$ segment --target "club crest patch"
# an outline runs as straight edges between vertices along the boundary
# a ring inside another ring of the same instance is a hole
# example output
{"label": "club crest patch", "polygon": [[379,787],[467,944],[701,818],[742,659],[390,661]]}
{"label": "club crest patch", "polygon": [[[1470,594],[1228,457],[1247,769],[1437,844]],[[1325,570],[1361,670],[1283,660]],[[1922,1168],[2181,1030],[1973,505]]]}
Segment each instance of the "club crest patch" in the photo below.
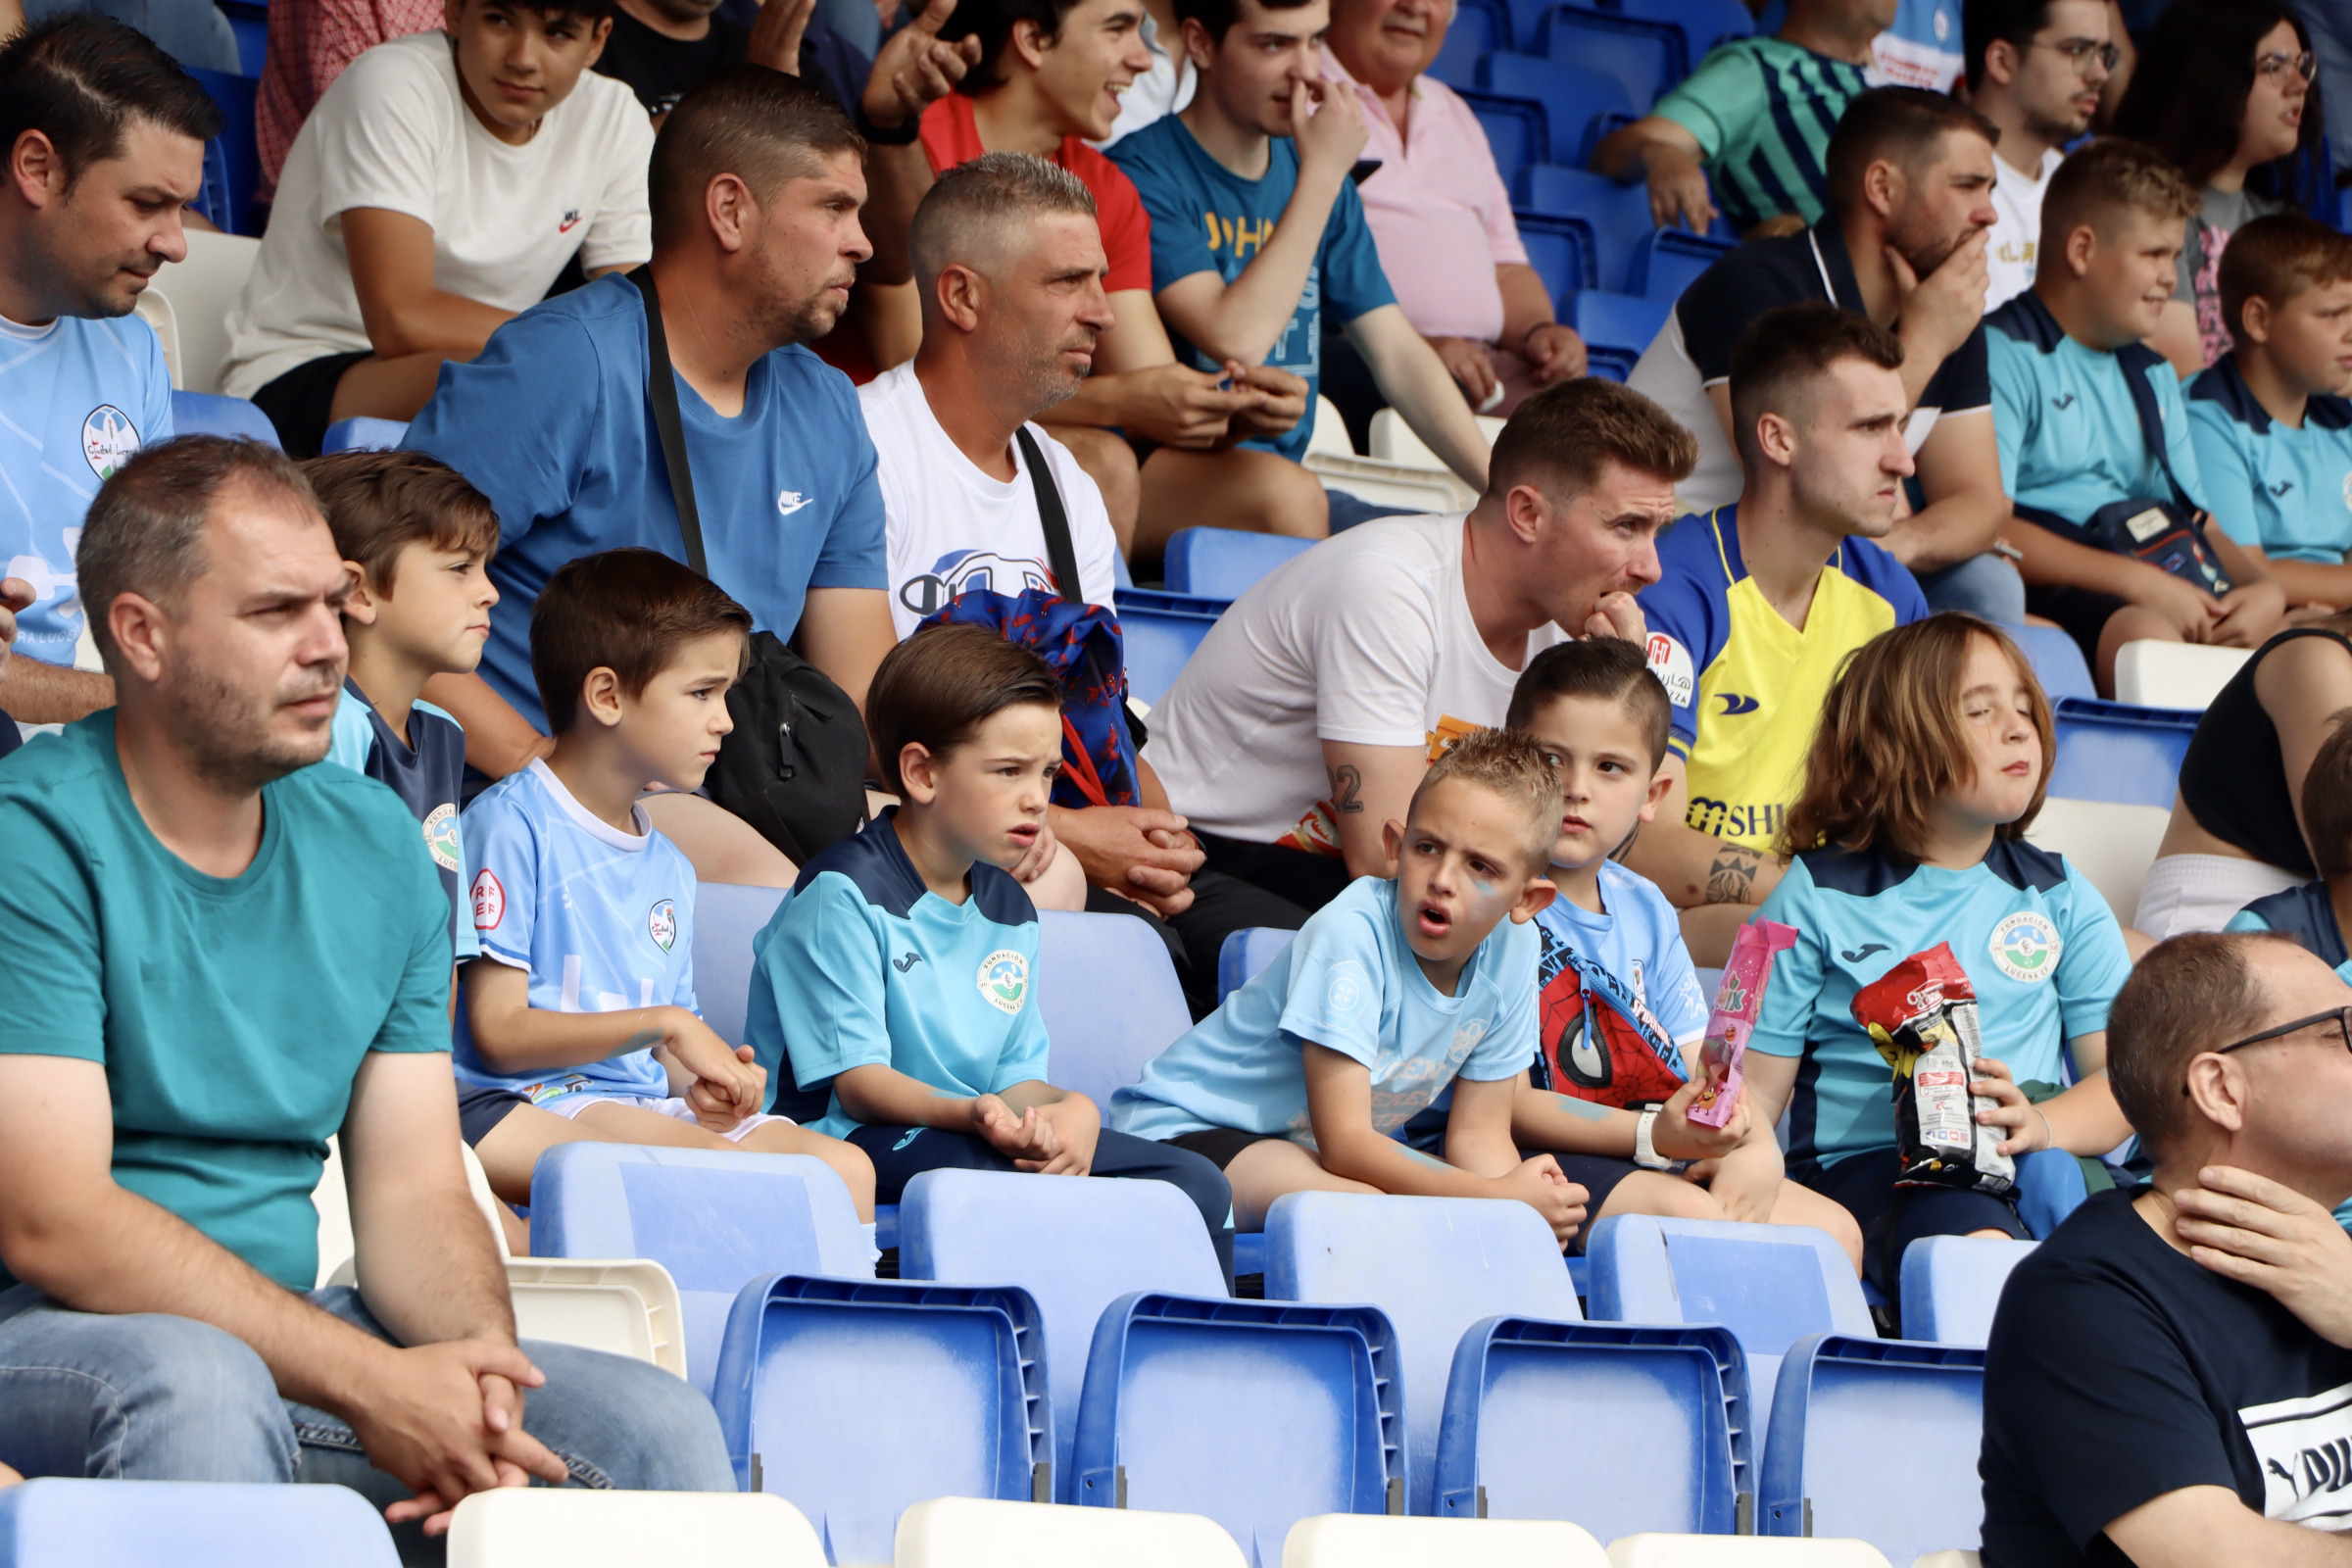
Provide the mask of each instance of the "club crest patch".
{"label": "club crest patch", "polygon": [[991,1005],[1007,1014],[1016,1014],[1024,1004],[1029,988],[1028,962],[1024,955],[1012,950],[998,950],[988,955],[981,962],[977,976],[977,990]]}
{"label": "club crest patch", "polygon": [[108,479],[142,448],[139,433],[126,415],[113,405],[100,405],[86,416],[81,433],[83,454],[91,469],[101,481]]}
{"label": "club crest patch", "polygon": [[422,833],[425,844],[436,865],[445,870],[455,872],[461,869],[458,813],[454,804],[444,802],[427,814],[422,821]]}
{"label": "club crest patch", "polygon": [[677,919],[674,901],[665,899],[655,904],[649,912],[648,931],[653,942],[665,953],[671,951],[677,936]]}
{"label": "club crest patch", "polygon": [[2006,917],[1995,926],[1988,944],[1988,953],[1996,967],[2011,980],[2031,984],[2046,980],[2054,973],[2064,944],[2047,916],[2036,910],[2021,910]]}

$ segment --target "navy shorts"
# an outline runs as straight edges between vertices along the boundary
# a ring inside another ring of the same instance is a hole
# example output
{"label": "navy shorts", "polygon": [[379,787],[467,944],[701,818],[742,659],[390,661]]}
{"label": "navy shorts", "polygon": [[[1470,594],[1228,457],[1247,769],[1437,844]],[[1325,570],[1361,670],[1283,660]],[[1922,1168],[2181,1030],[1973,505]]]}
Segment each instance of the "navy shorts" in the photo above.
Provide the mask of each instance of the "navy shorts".
{"label": "navy shorts", "polygon": [[1929,1236],[1962,1236],[1978,1230],[1997,1230],[2021,1241],[2029,1236],[2011,1200],[1971,1191],[1930,1187],[1896,1187],[1899,1153],[1892,1148],[1845,1157],[1825,1165],[1815,1161],[1789,1162],[1787,1177],[1842,1204],[1860,1226],[1864,1241],[1865,1278],[1891,1301],[1897,1294],[1901,1256],[1912,1241]]}

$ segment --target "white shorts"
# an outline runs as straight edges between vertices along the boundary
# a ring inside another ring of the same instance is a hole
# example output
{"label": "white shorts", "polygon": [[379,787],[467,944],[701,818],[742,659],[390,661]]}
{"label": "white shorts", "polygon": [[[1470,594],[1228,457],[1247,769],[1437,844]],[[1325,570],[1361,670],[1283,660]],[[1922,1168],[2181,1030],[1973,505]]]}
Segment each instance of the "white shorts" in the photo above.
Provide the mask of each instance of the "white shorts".
{"label": "white shorts", "polygon": [[[606,1102],[645,1109],[684,1122],[698,1124],[698,1118],[683,1098],[653,1098],[581,1091],[560,1094],[537,1104],[543,1109],[567,1119],[575,1118],[592,1104]],[[745,1117],[736,1127],[720,1136],[731,1142],[739,1142],[750,1133],[766,1124],[798,1125],[789,1118],[765,1113],[754,1113]]]}
{"label": "white shorts", "polygon": [[2299,886],[2307,879],[2267,862],[2234,857],[2190,854],[2161,857],[2150,866],[2132,923],[2135,928],[2158,942],[2184,933],[2220,931],[2238,910],[2252,901]]}

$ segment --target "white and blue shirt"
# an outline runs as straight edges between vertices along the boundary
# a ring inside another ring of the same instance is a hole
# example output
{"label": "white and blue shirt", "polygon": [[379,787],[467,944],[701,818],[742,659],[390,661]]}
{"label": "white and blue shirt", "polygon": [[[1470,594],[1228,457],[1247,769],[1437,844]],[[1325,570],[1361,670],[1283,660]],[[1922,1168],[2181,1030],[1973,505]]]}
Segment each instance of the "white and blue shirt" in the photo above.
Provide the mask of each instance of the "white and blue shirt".
{"label": "white and blue shirt", "polygon": [[1941,94],[1948,93],[1966,66],[1963,48],[1963,9],[1961,0],[1899,0],[1892,24],[1872,40],[1873,64],[1866,76],[1872,86],[1895,85],[1916,87]]}
{"label": "white and blue shirt", "polygon": [[1757,913],[1796,928],[1798,943],[1778,955],[1748,1049],[1775,1056],[1801,1056],[1786,1133],[1788,1159],[1826,1161],[1894,1147],[1890,1069],[1850,1011],[1856,994],[1909,956],[1947,943],[1976,990],[1984,1052],[2006,1062],[2018,1082],[2061,1083],[2064,1043],[2105,1029],[2109,1005],[2131,968],[2119,924],[2100,893],[2062,858],[2018,840],[1996,838],[1984,862],[1963,870],[1913,864],[1881,851],[1815,850],[1798,855]]}
{"label": "white and blue shirt", "polygon": [[86,619],[76,584],[75,554],[86,512],[104,480],[142,448],[173,436],[170,375],[155,331],[135,316],[104,319],[64,317],[35,329],[0,318],[0,574],[30,582],[36,599],[19,617],[14,652],[70,667]]}
{"label": "white and blue shirt", "polygon": [[[895,833],[895,809],[810,859],[788,898],[755,943],[755,972],[747,1014],[748,1041],[772,1079],[787,1071],[803,1090],[814,1090],[855,1066],[886,1065],[950,1097],[968,1099],[1047,1077],[1050,1041],[1033,992],[1040,931],[1035,906],[1016,879],[994,865],[975,862],[960,906],[929,890]],[[835,1094],[815,1130],[844,1138],[861,1124],[845,1112]]]}
{"label": "white and blue shirt", "polygon": [[[473,920],[482,957],[528,972],[528,1005],[550,1011],[597,1013],[673,1004],[699,1013],[691,977],[695,874],[685,856],[636,809],[639,834],[625,834],[583,808],[542,760],[484,790],[464,813],[464,841]],[[462,1082],[517,1091],[539,1103],[576,1091],[666,1099],[667,1075],[649,1048],[564,1068],[503,1074],[482,1061],[472,1041],[466,1008],[458,1009],[454,1065]]]}
{"label": "white and blue shirt", "polygon": [[459,962],[480,955],[464,880],[465,860],[460,815],[465,759],[465,734],[457,719],[435,706],[418,701],[412,709],[406,736],[396,735],[359,687],[347,677],[332,721],[328,761],[349,767],[391,787],[420,825],[422,840],[452,906],[452,948]]}
{"label": "white and blue shirt", "polygon": [[2186,408],[2202,483],[2215,504],[2217,519],[2235,543],[2259,548],[2269,558],[2339,564],[2352,549],[2352,400],[2331,395],[2308,398],[2303,425],[2297,429],[2274,421],[2246,385],[2232,351],[2191,381]]}
{"label": "white and blue shirt", "polygon": [[1281,1135],[1313,1147],[1301,1048],[1309,1042],[1339,1053],[1370,1068],[1372,1125],[1392,1137],[1459,1077],[1481,1082],[1511,1078],[1531,1064],[1537,1045],[1537,971],[1541,941],[1534,923],[1502,920],[1470,956],[1449,998],[1437,992],[1412,955],[1399,914],[1396,882],[1364,876],[1308,919],[1282,956],[1146,1067],[1140,1081],[1113,1094],[1109,1120],[1116,1130],[1159,1141],[1215,1127]]}

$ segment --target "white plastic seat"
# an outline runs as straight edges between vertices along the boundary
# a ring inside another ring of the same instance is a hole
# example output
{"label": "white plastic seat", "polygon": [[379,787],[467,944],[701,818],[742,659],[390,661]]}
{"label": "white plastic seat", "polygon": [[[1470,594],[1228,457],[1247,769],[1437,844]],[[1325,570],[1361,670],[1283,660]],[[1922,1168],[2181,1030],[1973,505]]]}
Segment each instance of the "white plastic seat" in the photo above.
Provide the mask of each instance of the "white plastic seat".
{"label": "white plastic seat", "polygon": [[2115,664],[2116,701],[2136,706],[2204,710],[2251,656],[2252,650],[2137,639],[2120,646]]}
{"label": "white plastic seat", "polygon": [[[1368,456],[1387,461],[1422,466],[1443,466],[1441,462],[1394,408],[1385,408],[1373,414],[1368,432]],[[1499,416],[1480,415],[1474,417],[1489,447],[1493,446],[1506,420]]]}
{"label": "white plastic seat", "polygon": [[220,371],[229,348],[224,320],[242,291],[259,253],[260,239],[192,230],[186,232],[187,255],[183,261],[163,266],[148,288],[168,301],[177,326],[179,361],[173,382],[179,390],[218,394]]}
{"label": "white plastic seat", "polygon": [[1563,1521],[1449,1519],[1446,1518],[1334,1514],[1303,1519],[1292,1527],[1285,1544],[1281,1568],[1606,1568],[1610,1560],[1598,1543],[1584,1529]]}
{"label": "white plastic seat", "polygon": [[1885,1556],[1869,1544],[1856,1540],[1690,1535],[1642,1534],[1621,1538],[1608,1545],[1607,1558],[1613,1568],[1891,1568]]}
{"label": "white plastic seat", "polygon": [[184,390],[179,336],[175,312],[170,300],[151,287],[140,292],[134,305],[134,313],[155,331],[172,385],[175,390]]}
{"label": "white plastic seat", "polygon": [[478,1492],[459,1503],[448,1539],[448,1568],[640,1568],[649,1563],[725,1563],[730,1568],[827,1568],[823,1547],[808,1520],[786,1500],[768,1494],[668,1493],[537,1488]]}
{"label": "white plastic seat", "polygon": [[1345,456],[1355,455],[1345,420],[1337,407],[1328,398],[1318,394],[1314,412],[1315,418],[1306,449],[1309,453],[1327,453]]}
{"label": "white plastic seat", "polygon": [[[944,1496],[915,1504],[901,1514],[895,1538],[895,1568],[1087,1568],[1115,1562],[1121,1568],[1247,1568],[1241,1549],[1221,1526],[1201,1515]],[[451,1568],[461,1568],[453,1553]]]}
{"label": "white plastic seat", "polygon": [[1422,467],[1343,454],[1319,451],[1309,447],[1302,465],[1328,488],[1338,488],[1377,506],[1392,506],[1425,512],[1463,511],[1476,500],[1465,484],[1444,467]]}
{"label": "white plastic seat", "polygon": [[2036,847],[2063,855],[2098,889],[2122,923],[2129,925],[2134,916],[2146,876],[2155,858],[2169,821],[2169,811],[2155,807],[2050,797],[2026,836]]}
{"label": "white plastic seat", "polygon": [[1911,1568],[1981,1568],[1981,1557],[1977,1551],[1954,1549],[1948,1549],[1924,1555],[1916,1559]]}

